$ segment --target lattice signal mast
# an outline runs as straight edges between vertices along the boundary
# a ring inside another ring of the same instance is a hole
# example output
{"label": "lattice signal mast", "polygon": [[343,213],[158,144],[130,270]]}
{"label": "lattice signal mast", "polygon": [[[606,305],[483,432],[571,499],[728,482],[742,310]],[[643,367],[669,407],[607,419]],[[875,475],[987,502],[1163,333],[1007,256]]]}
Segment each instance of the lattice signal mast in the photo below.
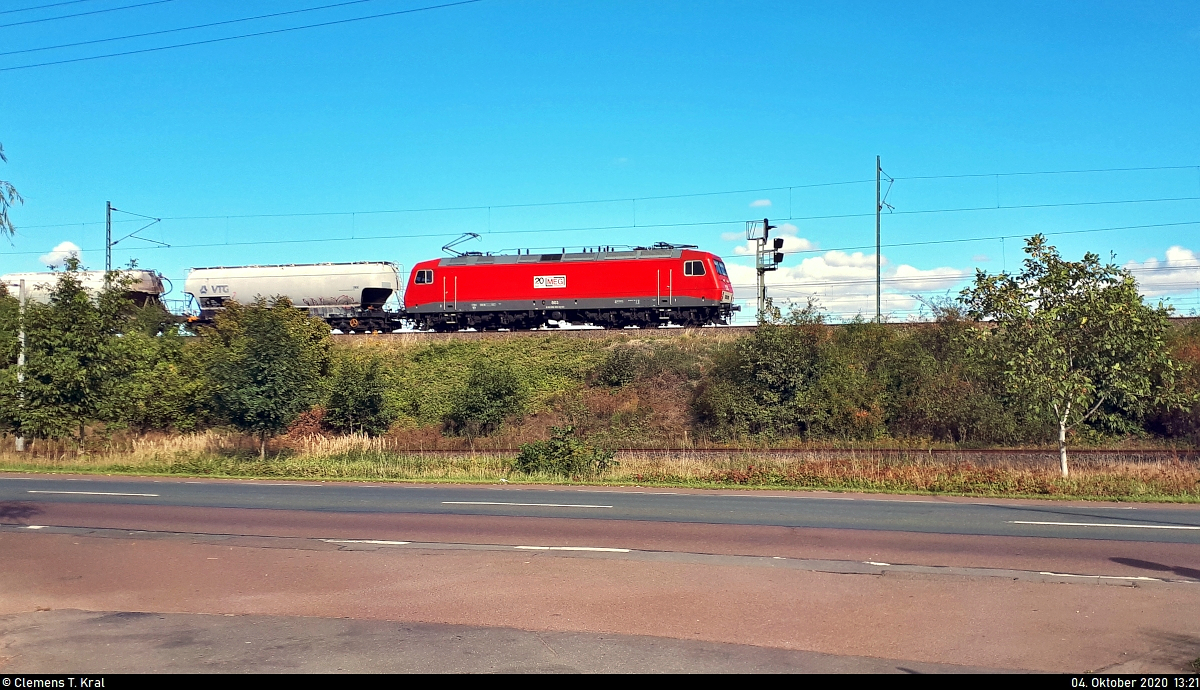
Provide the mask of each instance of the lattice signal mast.
{"label": "lattice signal mast", "polygon": [[784,241],[782,237],[776,237],[772,243],[768,234],[777,226],[770,225],[769,220],[765,218],[761,221],[746,221],[746,239],[756,243],[757,303],[757,317],[758,323],[762,323],[767,317],[767,313],[771,306],[771,302],[767,296],[765,277],[766,272],[777,270],[778,266],[783,260],[782,248]]}

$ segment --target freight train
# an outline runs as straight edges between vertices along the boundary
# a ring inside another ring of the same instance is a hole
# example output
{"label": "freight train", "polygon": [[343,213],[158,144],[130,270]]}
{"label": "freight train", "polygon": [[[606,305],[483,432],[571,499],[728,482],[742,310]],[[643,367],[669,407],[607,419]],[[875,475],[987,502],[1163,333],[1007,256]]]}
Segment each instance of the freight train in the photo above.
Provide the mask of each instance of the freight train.
{"label": "freight train", "polygon": [[258,297],[287,296],[295,306],[323,319],[342,333],[388,332],[408,326],[431,331],[532,329],[553,324],[587,324],[609,328],[726,324],[737,307],[733,303],[733,289],[724,263],[715,255],[697,250],[695,246],[662,243],[624,250],[605,246],[575,252],[496,254],[471,252],[415,264],[397,309],[386,308],[400,285],[397,265],[386,262],[197,268],[190,272],[184,290],[200,309],[192,321],[209,322],[227,300],[248,301]]}
{"label": "freight train", "polygon": [[[719,257],[690,245],[657,244],[630,248],[599,247],[570,252],[497,254],[469,252],[415,264],[401,293],[400,269],[393,262],[361,262],[192,268],[183,287],[190,304],[185,320],[192,324],[207,324],[232,301],[246,303],[259,298],[287,297],[293,305],[344,333],[389,332],[406,328],[434,331],[524,329],[570,324],[613,328],[727,324],[737,307],[727,269]],[[139,305],[164,297],[163,278],[150,270],[124,271],[130,294]],[[14,295],[20,279],[26,279],[27,296],[44,302],[58,273],[10,274],[2,278]],[[105,278],[103,272],[80,272],[85,287],[98,290]]]}

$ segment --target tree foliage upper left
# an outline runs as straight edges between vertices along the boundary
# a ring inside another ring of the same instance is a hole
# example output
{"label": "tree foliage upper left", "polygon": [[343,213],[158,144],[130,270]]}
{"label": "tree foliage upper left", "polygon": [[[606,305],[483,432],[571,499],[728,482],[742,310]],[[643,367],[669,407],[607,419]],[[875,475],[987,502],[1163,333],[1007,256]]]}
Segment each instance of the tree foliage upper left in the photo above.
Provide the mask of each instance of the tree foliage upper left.
{"label": "tree foliage upper left", "polygon": [[[23,203],[23,199],[14,186],[8,181],[0,180],[0,236],[6,235],[10,237],[15,233],[15,228],[8,214],[10,207],[15,204]],[[0,162],[8,162],[3,150],[4,145],[0,144]]]}

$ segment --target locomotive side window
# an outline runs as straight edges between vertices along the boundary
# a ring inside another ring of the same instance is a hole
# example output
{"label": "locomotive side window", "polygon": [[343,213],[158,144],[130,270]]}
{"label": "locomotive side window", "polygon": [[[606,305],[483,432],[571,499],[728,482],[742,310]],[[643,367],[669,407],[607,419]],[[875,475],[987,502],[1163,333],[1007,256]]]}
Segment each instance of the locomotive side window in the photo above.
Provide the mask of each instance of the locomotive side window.
{"label": "locomotive side window", "polygon": [[705,270],[703,262],[698,260],[693,261],[685,261],[685,270],[684,272],[685,276],[700,276],[705,275]]}
{"label": "locomotive side window", "polygon": [[728,274],[726,268],[723,262],[719,259],[714,259],[714,265],[716,270],[719,275],[728,277]]}
{"label": "locomotive side window", "polygon": [[415,284],[433,284],[433,270],[418,270],[415,280]]}

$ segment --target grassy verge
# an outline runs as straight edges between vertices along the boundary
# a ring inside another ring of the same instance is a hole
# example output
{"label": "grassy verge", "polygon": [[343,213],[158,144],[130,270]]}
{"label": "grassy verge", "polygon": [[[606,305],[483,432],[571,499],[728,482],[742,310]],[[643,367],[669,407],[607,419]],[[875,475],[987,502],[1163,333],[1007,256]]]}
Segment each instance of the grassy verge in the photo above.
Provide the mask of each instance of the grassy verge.
{"label": "grassy verge", "polygon": [[130,451],[84,455],[65,453],[41,456],[0,452],[0,471],[294,479],[392,481],[552,483],[813,490],[1130,501],[1200,502],[1200,464],[1176,460],[1132,461],[1116,458],[1079,460],[1069,478],[1061,478],[1054,463],[995,460],[983,464],[967,458],[935,458],[878,451],[816,451],[788,457],[766,456],[750,451],[717,455],[667,451],[618,455],[619,466],[597,476],[575,477],[517,473],[513,468],[513,454],[488,452],[455,454],[394,451],[374,439],[355,437],[316,440],[260,461],[256,453],[216,434],[144,442]]}

